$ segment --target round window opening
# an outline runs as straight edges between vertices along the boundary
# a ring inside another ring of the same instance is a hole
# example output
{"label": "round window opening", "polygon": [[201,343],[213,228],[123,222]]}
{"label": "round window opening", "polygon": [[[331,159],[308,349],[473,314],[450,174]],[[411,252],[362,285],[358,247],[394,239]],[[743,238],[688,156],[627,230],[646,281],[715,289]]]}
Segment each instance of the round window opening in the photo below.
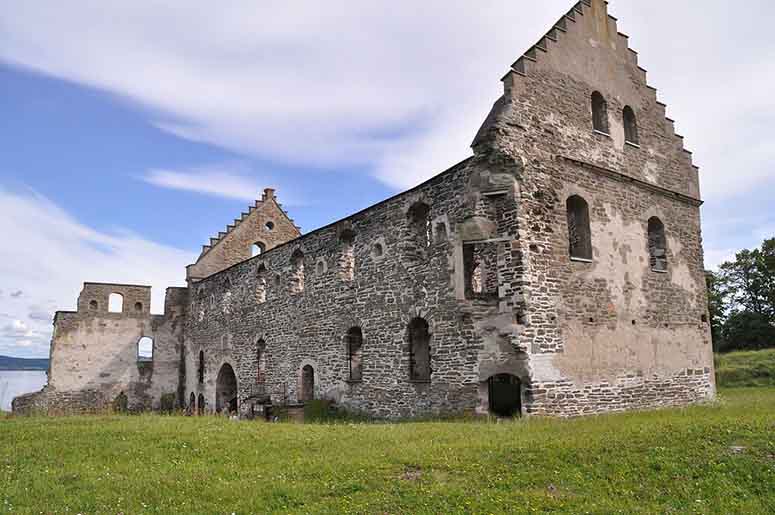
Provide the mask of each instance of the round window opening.
{"label": "round window opening", "polygon": [[267,221],[265,225],[265,227],[268,231],[272,231],[274,228],[274,222],[270,221]]}

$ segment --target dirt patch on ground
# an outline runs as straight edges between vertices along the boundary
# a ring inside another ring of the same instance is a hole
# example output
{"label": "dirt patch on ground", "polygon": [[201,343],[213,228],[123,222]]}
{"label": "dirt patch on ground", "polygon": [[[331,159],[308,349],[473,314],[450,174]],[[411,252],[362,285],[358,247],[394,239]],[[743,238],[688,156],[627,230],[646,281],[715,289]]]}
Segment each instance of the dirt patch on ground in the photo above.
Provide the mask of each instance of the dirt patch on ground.
{"label": "dirt patch on ground", "polygon": [[416,466],[407,466],[401,474],[400,479],[407,481],[417,481],[421,479],[423,473],[420,467]]}

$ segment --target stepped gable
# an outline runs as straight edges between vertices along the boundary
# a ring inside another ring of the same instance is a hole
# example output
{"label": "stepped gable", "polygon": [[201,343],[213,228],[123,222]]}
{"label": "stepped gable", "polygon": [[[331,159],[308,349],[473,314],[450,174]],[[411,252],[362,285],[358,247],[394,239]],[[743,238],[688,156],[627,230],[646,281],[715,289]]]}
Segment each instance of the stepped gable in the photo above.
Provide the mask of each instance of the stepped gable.
{"label": "stepped gable", "polygon": [[257,253],[261,253],[299,237],[302,232],[278,202],[273,189],[268,188],[263,191],[262,198],[258,200],[222,231],[210,239],[209,244],[203,246],[200,254],[194,263],[187,266],[187,281],[195,282],[252,257]]}
{"label": "stepped gable", "polygon": [[242,212],[240,218],[234,219],[233,223],[229,224],[224,231],[220,231],[218,235],[209,239],[209,244],[203,245],[199,257],[200,258],[204,257],[209,251],[234,230],[254,212],[262,207],[268,201],[275,202],[279,210],[296,229],[301,234],[301,228],[295,224],[294,220],[289,215],[287,211],[283,208],[281,203],[277,202],[274,193],[274,189],[268,188],[264,190],[261,200],[256,200],[254,204],[249,207],[247,212]]}
{"label": "stepped gable", "polygon": [[[637,67],[642,84],[652,92],[654,104],[661,110],[665,125],[687,157],[689,165],[695,169],[700,170],[692,161],[692,152],[686,149],[683,144],[684,137],[675,132],[674,120],[666,116],[666,104],[657,99],[657,89],[647,83],[647,71],[638,64],[638,53],[629,47],[629,36],[616,30],[618,19],[608,14],[608,2],[603,0],[582,0],[577,3],[553,25],[551,29],[511,65],[510,69],[501,80],[507,84],[512,74],[525,77],[529,76],[536,65],[540,63],[544,55],[551,53],[554,48],[563,44],[563,38],[582,17],[592,15],[593,1],[600,1],[603,5],[608,22],[612,28],[621,47],[626,49],[629,61]],[[507,94],[496,101],[491,112],[480,128],[472,144],[473,148],[485,141],[491,129],[495,127],[498,117],[507,107]]]}

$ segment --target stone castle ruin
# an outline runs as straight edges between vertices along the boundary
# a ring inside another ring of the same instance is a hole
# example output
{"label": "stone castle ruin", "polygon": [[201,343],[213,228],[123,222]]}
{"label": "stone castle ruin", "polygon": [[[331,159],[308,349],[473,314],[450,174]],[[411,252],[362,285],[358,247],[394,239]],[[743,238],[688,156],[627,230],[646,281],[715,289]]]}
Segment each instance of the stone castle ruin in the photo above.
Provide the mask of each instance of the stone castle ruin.
{"label": "stone castle ruin", "polygon": [[188,287],[167,289],[164,315],[151,315],[149,286],[85,283],[75,312],[56,313],[48,385],[40,392],[14,399],[14,411],[72,412],[104,409],[123,395],[130,410],[161,409],[164,399],[196,412],[235,410],[246,417],[270,407],[299,405],[314,399],[326,399],[345,409],[389,419],[459,413],[568,416],[688,404],[714,398],[715,388],[702,250],[698,172],[645,74],[603,0],[582,0],[556,22],[549,32],[506,71],[504,89],[472,143],[473,156],[422,184],[342,220],[302,235],[268,188],[261,199],[213,239],[187,271]]}

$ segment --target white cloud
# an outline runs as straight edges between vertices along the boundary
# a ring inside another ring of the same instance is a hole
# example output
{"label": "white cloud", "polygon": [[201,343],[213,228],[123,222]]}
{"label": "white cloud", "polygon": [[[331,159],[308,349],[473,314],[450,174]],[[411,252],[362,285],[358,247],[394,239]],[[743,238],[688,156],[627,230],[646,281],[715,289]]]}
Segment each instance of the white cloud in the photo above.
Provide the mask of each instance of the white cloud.
{"label": "white cloud", "polygon": [[[158,187],[192,192],[251,202],[260,197],[264,188],[271,184],[275,188],[281,182],[277,179],[264,178],[262,184],[246,164],[236,162],[192,168],[183,170],[153,169],[149,170],[141,179]],[[301,203],[294,193],[295,188],[289,185],[285,185],[280,188],[283,192],[283,202],[288,205],[300,205]]]}
{"label": "white cloud", "polygon": [[[501,89],[499,79],[515,59],[538,39],[572,4],[570,0],[516,1],[388,0],[320,2],[309,0],[263,1],[239,0],[216,6],[203,0],[161,3],[76,0],[62,1],[17,2],[0,16],[0,60],[110,91],[150,107],[155,125],[180,136],[286,164],[317,167],[362,166],[395,188],[405,188],[449,167],[469,154],[469,143]],[[649,72],[650,83],[657,87],[703,170],[702,184],[706,198],[724,197],[772,180],[775,151],[768,129],[775,121],[775,98],[769,91],[775,77],[775,45],[768,33],[775,6],[763,0],[748,0],[744,10],[724,0],[703,1],[701,19],[695,3],[655,0],[651,2],[612,2],[610,8]],[[182,181],[177,175],[166,175],[166,182]]]}
{"label": "white cloud", "polygon": [[[163,4],[73,1],[66,5],[56,2],[21,2],[0,19],[0,59],[119,94],[154,109],[151,116],[157,126],[189,139],[217,144],[231,150],[289,164],[323,168],[360,165],[395,187],[407,187],[439,172],[468,155],[471,138],[502,88],[499,80],[511,63],[569,8],[567,0],[504,3],[430,0],[423,2],[389,2],[237,1],[216,7],[205,1]],[[529,17],[522,11],[529,4]]]}
{"label": "white cloud", "polygon": [[152,307],[155,312],[163,312],[163,299],[166,286],[185,285],[185,265],[194,261],[194,254],[148,241],[137,235],[127,232],[108,234],[96,231],[80,223],[59,207],[44,197],[30,192],[18,194],[0,188],[0,232],[9,244],[0,246],[0,274],[5,291],[24,291],[23,300],[6,296],[0,297],[0,312],[10,321],[0,326],[0,354],[47,356],[51,331],[51,318],[54,309],[74,310],[83,281],[93,281],[149,284],[153,286]]}

